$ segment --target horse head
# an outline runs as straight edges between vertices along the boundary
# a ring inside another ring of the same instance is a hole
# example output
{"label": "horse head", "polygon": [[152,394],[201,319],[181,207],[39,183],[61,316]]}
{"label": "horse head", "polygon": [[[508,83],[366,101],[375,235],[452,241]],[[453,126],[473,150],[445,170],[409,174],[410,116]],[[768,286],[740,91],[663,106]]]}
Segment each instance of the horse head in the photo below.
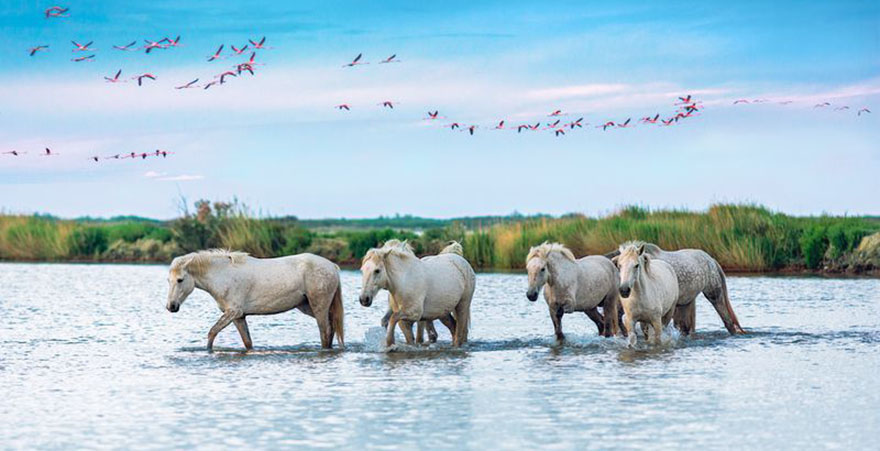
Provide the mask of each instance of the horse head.
{"label": "horse head", "polygon": [[650,260],[649,254],[645,252],[646,248],[644,243],[626,243],[620,247],[620,254],[611,259],[619,268],[620,279],[619,292],[621,297],[628,298],[636,282],[640,276],[640,271],[645,270]]}

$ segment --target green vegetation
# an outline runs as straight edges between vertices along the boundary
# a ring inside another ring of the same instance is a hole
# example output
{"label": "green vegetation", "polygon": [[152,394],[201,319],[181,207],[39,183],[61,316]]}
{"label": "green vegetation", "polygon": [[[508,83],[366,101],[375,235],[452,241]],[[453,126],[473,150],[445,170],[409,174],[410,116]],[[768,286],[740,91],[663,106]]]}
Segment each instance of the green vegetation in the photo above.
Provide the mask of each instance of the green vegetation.
{"label": "green vegetation", "polygon": [[608,253],[623,242],[636,239],[654,242],[667,249],[700,248],[712,254],[728,271],[827,270],[874,270],[871,264],[856,264],[854,255],[868,255],[857,250],[865,237],[880,231],[880,223],[874,218],[844,217],[793,217],[751,205],[715,205],[705,212],[670,210],[653,211],[638,207],[629,207],[602,219],[573,214],[561,217],[512,215],[442,220],[402,216],[365,220],[299,220],[294,217],[260,218],[238,202],[216,202],[200,201],[195,203],[195,211],[184,210],[179,218],[164,222],[135,217],[65,220],[49,216],[0,216],[0,259],[17,260],[169,262],[176,255],[200,249],[218,247],[246,251],[259,258],[307,252],[316,253],[344,265],[355,264],[368,249],[393,238],[410,240],[418,254],[435,254],[451,240],[461,241],[468,261],[478,268],[521,269],[530,247],[546,240],[562,242],[579,255]]}

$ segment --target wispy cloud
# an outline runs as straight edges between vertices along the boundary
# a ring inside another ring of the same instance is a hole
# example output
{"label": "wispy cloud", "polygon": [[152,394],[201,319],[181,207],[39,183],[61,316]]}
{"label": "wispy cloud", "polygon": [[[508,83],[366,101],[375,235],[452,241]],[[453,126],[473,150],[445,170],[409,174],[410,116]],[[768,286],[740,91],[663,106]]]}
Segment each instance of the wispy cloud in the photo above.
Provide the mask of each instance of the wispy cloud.
{"label": "wispy cloud", "polygon": [[192,181],[201,180],[205,177],[201,175],[187,174],[181,174],[181,175],[162,177],[157,178],[157,180],[164,181]]}

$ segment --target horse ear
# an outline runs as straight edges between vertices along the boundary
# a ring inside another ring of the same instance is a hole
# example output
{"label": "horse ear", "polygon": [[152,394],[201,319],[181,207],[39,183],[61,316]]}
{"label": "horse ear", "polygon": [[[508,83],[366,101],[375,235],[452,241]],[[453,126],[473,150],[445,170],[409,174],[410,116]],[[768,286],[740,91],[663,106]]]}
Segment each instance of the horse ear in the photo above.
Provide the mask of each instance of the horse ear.
{"label": "horse ear", "polygon": [[644,253],[645,249],[645,244],[643,243],[639,245],[638,250],[638,254],[641,255]]}
{"label": "horse ear", "polygon": [[619,257],[619,255],[617,255],[611,258],[611,262],[616,266],[617,266]]}

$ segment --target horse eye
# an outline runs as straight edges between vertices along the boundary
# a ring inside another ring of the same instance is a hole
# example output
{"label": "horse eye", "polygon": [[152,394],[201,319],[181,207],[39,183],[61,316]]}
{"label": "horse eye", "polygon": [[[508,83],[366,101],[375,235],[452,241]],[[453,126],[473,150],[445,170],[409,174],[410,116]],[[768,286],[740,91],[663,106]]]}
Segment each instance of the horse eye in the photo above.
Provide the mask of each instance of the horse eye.
{"label": "horse eye", "polygon": [[374,272],[375,274],[379,274],[381,271],[380,269],[376,269]]}
{"label": "horse eye", "polygon": [[184,279],[182,278],[178,278],[177,281],[177,283],[182,283]]}
{"label": "horse eye", "polygon": [[547,269],[545,268],[543,268],[542,267],[541,272],[543,272]]}

